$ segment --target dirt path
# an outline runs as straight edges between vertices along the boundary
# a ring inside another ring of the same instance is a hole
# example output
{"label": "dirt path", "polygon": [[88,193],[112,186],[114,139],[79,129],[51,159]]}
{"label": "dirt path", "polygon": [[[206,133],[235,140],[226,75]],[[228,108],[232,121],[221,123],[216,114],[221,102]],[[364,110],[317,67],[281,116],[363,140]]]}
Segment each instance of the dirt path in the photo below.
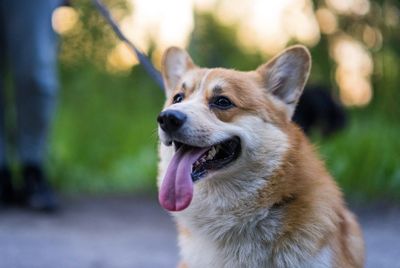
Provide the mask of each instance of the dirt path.
{"label": "dirt path", "polygon": [[[124,197],[71,198],[64,201],[65,205],[62,211],[55,215],[44,215],[16,209],[0,209],[0,268],[103,268],[168,268],[175,267],[178,259],[174,226],[168,214],[160,208],[155,198]],[[400,208],[384,208],[375,207],[368,209],[357,209],[364,229],[368,252],[367,267],[374,268],[391,268],[400,267]]]}

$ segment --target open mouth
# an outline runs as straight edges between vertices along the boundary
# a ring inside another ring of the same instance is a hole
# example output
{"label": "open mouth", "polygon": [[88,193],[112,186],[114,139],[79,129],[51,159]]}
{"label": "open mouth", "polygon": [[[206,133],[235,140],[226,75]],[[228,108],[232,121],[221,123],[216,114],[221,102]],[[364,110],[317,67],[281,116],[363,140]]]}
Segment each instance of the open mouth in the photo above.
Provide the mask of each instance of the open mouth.
{"label": "open mouth", "polygon": [[[192,168],[191,176],[193,183],[204,177],[210,171],[215,171],[221,169],[225,167],[234,161],[239,157],[241,149],[240,140],[237,136],[214,145],[210,147],[193,163]],[[178,142],[174,142],[175,148],[177,150],[183,146],[188,147],[189,150],[191,146]]]}
{"label": "open mouth", "polygon": [[234,137],[220,143],[204,148],[196,147],[178,142],[174,142],[176,150],[168,166],[161,185],[159,193],[159,200],[161,205],[166,209],[170,211],[180,211],[189,206],[193,196],[193,183],[206,176],[209,172],[219,170],[227,166],[238,158],[241,152],[241,145],[239,137]]}

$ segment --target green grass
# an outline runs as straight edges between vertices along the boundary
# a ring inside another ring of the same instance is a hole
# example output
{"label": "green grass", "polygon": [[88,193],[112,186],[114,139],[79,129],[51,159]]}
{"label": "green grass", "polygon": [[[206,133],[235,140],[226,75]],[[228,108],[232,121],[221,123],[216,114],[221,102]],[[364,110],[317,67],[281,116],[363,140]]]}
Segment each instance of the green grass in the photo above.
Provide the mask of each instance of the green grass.
{"label": "green grass", "polygon": [[143,73],[137,70],[134,77],[113,76],[90,69],[83,69],[75,72],[64,71],[62,77],[63,87],[52,140],[50,168],[57,186],[62,190],[68,192],[128,192],[146,190],[155,188],[157,135],[156,134],[156,116],[163,102],[163,95],[157,87],[150,84]]}
{"label": "green grass", "polygon": [[[62,192],[85,192],[98,193],[155,191],[157,153],[156,117],[163,103],[164,97],[162,93],[139,68],[128,76],[114,76],[96,71],[92,68],[62,69],[62,89],[59,108],[54,128],[49,165],[54,182]],[[352,112],[348,126],[344,131],[324,141],[317,137],[313,139],[327,163],[329,169],[350,198],[355,199],[388,198],[400,199],[400,124],[388,120],[382,112],[369,109]]]}
{"label": "green grass", "polygon": [[339,184],[345,191],[348,197],[352,199],[373,199],[377,198],[390,199],[400,199],[400,127],[399,123],[385,120],[384,116],[379,114],[371,115],[371,110],[369,113],[363,114],[359,112],[351,114],[350,121],[347,129],[330,139],[323,141],[316,139],[317,144],[323,157],[326,161],[329,169],[337,180]]}

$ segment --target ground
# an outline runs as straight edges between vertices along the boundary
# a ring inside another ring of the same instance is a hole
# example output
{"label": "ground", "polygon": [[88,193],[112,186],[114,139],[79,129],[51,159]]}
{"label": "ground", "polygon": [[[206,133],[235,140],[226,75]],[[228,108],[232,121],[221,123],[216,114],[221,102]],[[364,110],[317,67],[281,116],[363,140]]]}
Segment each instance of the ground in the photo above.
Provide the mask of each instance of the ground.
{"label": "ground", "polygon": [[[175,267],[178,261],[178,250],[176,244],[175,227],[169,215],[158,205],[156,197],[75,197],[63,199],[63,209],[58,213],[51,215],[41,214],[15,208],[0,208],[0,267],[9,268],[104,268],[168,268]],[[363,228],[366,241],[367,253],[367,267],[391,268],[400,267],[399,257],[400,253],[400,207],[373,205],[355,209]]]}

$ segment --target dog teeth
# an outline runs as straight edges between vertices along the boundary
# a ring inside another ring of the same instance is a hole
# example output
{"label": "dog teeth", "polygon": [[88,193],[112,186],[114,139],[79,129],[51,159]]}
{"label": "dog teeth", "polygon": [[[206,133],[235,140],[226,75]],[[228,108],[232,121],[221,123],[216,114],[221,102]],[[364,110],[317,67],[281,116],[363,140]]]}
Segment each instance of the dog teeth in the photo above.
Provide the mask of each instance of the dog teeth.
{"label": "dog teeth", "polygon": [[206,157],[206,160],[212,160],[215,156],[217,152],[217,150],[215,146],[213,146],[209,151]]}
{"label": "dog teeth", "polygon": [[205,163],[209,160],[212,160],[215,156],[219,150],[220,149],[220,145],[216,145],[218,146],[213,146],[208,152],[208,153],[201,158],[196,161],[193,165],[194,168],[196,168],[201,165]]}

